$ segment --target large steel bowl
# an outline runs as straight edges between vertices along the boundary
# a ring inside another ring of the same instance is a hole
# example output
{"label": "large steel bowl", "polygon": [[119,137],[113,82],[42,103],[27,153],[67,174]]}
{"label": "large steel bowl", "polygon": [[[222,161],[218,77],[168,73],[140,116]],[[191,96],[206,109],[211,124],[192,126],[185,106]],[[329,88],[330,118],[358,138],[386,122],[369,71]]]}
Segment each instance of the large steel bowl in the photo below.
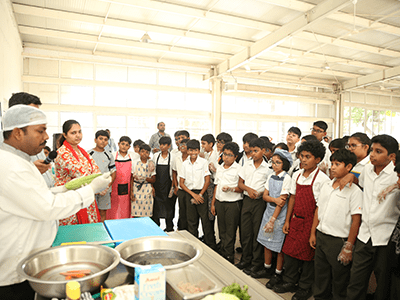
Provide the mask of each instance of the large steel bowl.
{"label": "large steel bowl", "polygon": [[65,280],[65,276],[60,274],[62,272],[84,269],[90,269],[92,273],[82,278],[72,279],[81,283],[81,292],[92,292],[99,288],[106,280],[110,271],[119,264],[120,256],[116,250],[105,246],[84,244],[82,245],[71,245],[54,247],[33,254],[21,261],[17,268],[17,272],[22,276],[28,280],[34,291],[43,296],[50,298],[56,297],[59,298],[66,298],[65,289],[66,283],[70,280]]}
{"label": "large steel bowl", "polygon": [[144,237],[127,241],[117,246],[116,249],[121,255],[121,263],[124,264],[128,272],[134,277],[134,267],[159,263],[163,265],[165,269],[174,269],[183,267],[192,263],[201,257],[203,251],[201,247],[190,241],[168,237]]}

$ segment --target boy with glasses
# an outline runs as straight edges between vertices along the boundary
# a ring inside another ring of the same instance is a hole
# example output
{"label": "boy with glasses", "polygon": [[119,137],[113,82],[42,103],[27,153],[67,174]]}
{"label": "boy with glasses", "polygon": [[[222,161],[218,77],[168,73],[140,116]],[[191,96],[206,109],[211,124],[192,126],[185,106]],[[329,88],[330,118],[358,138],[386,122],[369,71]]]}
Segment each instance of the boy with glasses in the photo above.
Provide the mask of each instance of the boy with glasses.
{"label": "boy with glasses", "polygon": [[313,123],[313,127],[311,129],[311,134],[315,136],[324,146],[326,150],[325,155],[318,167],[325,173],[327,174],[331,164],[330,161],[330,156],[331,154],[329,150],[329,145],[324,139],[327,133],[328,126],[326,122],[320,120]]}

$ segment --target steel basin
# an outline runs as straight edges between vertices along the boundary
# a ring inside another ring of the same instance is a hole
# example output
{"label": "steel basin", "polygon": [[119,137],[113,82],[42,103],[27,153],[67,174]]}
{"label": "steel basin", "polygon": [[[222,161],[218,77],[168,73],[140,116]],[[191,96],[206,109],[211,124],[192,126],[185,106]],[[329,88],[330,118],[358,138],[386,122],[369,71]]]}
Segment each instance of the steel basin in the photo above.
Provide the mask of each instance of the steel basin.
{"label": "steel basin", "polygon": [[98,245],[71,245],[54,247],[32,254],[19,263],[17,270],[18,274],[28,280],[34,291],[43,296],[50,298],[56,297],[59,298],[66,298],[65,289],[66,283],[70,280],[65,280],[65,276],[61,275],[60,272],[83,269],[89,269],[93,272],[89,275],[82,278],[73,279],[81,283],[81,292],[92,292],[99,289],[100,285],[104,283],[108,276],[110,271],[116,267],[119,263],[120,257],[117,251],[109,247]]}
{"label": "steel basin", "polygon": [[121,258],[120,260],[122,264],[124,264],[129,273],[134,277],[134,267],[159,263],[163,265],[166,270],[181,268],[194,262],[200,258],[203,252],[202,248],[197,245],[192,241],[179,239],[168,237],[144,237],[127,241],[119,245],[115,248],[120,254]]}

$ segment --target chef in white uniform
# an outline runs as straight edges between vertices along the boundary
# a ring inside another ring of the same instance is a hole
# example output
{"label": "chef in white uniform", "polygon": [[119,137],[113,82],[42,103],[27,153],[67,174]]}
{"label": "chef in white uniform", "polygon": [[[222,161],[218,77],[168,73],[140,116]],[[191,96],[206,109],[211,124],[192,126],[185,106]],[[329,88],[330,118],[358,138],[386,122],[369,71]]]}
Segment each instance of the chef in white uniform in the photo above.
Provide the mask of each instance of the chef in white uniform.
{"label": "chef in white uniform", "polygon": [[94,195],[107,187],[111,180],[109,174],[98,177],[90,184],[75,191],[66,191],[64,187],[57,187],[58,193],[48,188],[42,175],[32,162],[30,156],[40,153],[45,145],[48,138],[46,131],[46,115],[38,109],[28,105],[16,105],[9,109],[3,117],[3,126],[4,142],[0,147],[0,242],[0,298],[9,300],[14,299],[28,300],[34,298],[34,293],[27,282],[16,273],[17,266],[20,261],[29,255],[52,245],[57,232],[58,225],[58,219],[67,217],[81,209],[90,205],[93,201]]}

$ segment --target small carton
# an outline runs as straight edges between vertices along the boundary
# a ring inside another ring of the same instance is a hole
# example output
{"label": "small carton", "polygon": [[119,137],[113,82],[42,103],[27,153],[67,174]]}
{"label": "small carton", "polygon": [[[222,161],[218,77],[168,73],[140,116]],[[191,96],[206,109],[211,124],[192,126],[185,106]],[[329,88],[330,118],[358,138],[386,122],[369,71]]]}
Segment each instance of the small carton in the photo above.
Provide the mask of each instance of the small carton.
{"label": "small carton", "polygon": [[166,300],[166,272],[164,267],[160,264],[158,264],[145,266],[135,267],[135,300]]}

